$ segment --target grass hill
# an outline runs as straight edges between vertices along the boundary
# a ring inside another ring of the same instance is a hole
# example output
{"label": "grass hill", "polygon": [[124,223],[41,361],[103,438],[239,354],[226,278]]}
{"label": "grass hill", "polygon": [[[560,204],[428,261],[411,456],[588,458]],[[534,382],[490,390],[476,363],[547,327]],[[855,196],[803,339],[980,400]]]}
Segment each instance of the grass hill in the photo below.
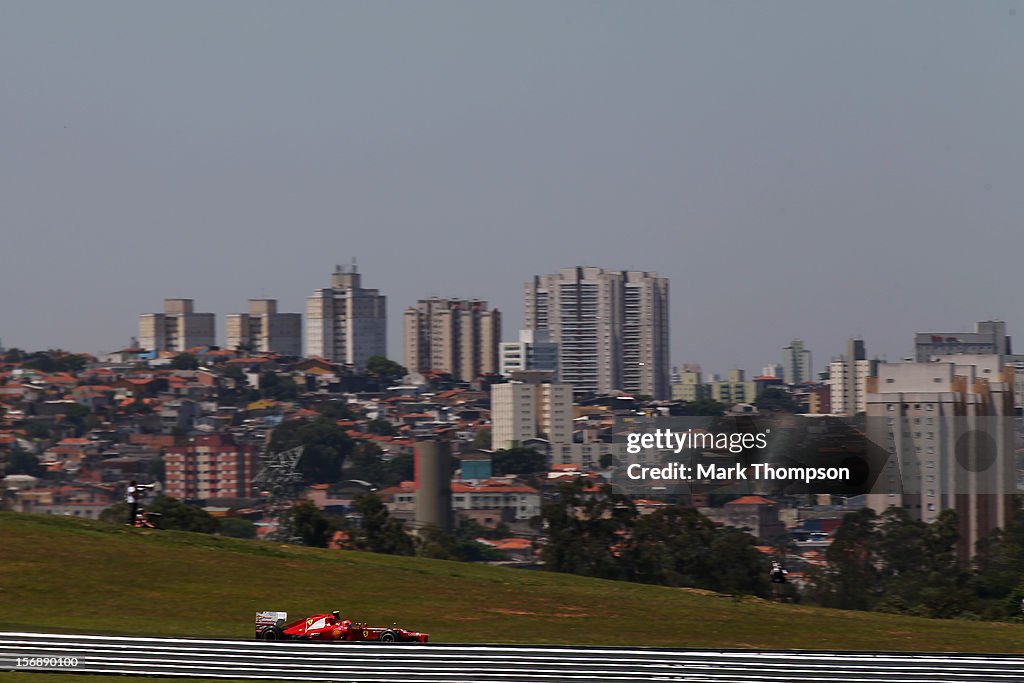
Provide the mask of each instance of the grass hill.
{"label": "grass hill", "polygon": [[361,553],[321,550],[179,532],[145,530],[65,518],[0,512],[0,630],[251,638],[253,614],[260,609],[288,611],[292,615],[337,609],[353,619],[428,631],[437,642],[493,642],[729,648],[777,648],[1024,652],[1024,625],[924,619],[776,604],[753,598],[739,599],[701,591],[615,582],[551,573]]}

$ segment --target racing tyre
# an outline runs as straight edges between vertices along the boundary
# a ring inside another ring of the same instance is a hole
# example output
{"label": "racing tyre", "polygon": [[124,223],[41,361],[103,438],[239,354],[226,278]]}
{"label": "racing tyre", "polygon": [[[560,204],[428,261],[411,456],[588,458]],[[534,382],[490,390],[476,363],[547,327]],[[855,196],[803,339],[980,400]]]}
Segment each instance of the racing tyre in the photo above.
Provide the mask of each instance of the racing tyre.
{"label": "racing tyre", "polygon": [[396,643],[398,640],[397,634],[392,631],[386,631],[380,635],[380,641],[382,643],[389,644]]}
{"label": "racing tyre", "polygon": [[262,633],[263,640],[274,641],[282,640],[283,633],[279,627],[276,626],[272,626],[265,629]]}

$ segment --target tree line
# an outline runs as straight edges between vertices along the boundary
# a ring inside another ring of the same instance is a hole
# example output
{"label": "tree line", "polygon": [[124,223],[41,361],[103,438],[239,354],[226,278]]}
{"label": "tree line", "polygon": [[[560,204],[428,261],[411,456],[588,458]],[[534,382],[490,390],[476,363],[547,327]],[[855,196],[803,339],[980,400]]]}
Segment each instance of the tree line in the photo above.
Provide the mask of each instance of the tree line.
{"label": "tree line", "polygon": [[964,566],[958,561],[957,548],[960,537],[956,511],[943,510],[932,524],[913,519],[904,509],[892,507],[880,514],[868,508],[846,514],[827,551],[825,567],[810,570],[806,597],[823,606],[850,609],[878,611],[942,618],[999,619],[1024,620],[1024,516],[1018,503],[1008,524],[980,541],[970,566]]}
{"label": "tree line", "polygon": [[609,487],[596,491],[586,491],[581,481],[561,485],[556,494],[542,505],[541,514],[533,523],[545,534],[540,556],[547,570],[603,578],[672,586],[694,587],[734,594],[770,595],[766,560],[755,546],[756,540],[743,530],[731,527],[720,527],[694,509],[678,505],[670,505],[648,514],[640,514],[634,502],[626,496],[613,493]]}

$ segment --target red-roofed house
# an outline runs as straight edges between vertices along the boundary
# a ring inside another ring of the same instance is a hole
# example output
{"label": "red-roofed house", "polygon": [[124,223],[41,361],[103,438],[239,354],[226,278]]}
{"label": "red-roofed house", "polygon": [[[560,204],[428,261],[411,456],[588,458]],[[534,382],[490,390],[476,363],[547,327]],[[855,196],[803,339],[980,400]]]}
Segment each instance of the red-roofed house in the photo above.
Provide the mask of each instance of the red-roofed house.
{"label": "red-roofed house", "polygon": [[784,524],[780,521],[775,501],[757,495],[747,495],[726,503],[722,508],[701,508],[700,512],[716,522],[727,526],[731,526],[747,530],[758,539],[769,542],[773,541],[786,533]]}
{"label": "red-roofed house", "polygon": [[532,561],[536,559],[536,554],[531,539],[516,537],[494,540],[481,538],[477,539],[477,542],[487,545],[505,554],[509,559],[524,562]]}

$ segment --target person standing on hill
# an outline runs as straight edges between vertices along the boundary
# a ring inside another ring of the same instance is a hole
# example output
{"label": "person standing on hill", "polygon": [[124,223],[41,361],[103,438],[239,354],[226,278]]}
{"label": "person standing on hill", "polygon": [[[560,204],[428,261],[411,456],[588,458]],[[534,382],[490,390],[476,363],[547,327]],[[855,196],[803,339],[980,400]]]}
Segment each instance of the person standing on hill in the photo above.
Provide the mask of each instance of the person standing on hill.
{"label": "person standing on hill", "polygon": [[129,506],[129,525],[133,525],[135,524],[138,511],[138,504],[140,493],[136,480],[131,480],[126,492],[126,502]]}

